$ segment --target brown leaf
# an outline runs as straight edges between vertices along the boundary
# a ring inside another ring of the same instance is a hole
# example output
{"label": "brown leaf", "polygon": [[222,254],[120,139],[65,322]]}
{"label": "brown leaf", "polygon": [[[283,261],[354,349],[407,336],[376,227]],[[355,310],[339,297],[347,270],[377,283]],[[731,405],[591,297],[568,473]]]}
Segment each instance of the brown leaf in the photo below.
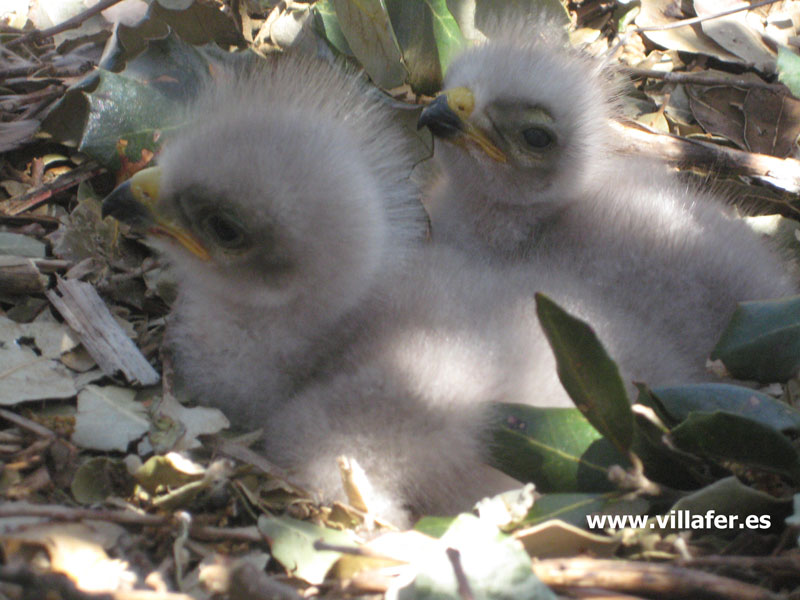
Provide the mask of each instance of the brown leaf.
{"label": "brown leaf", "polygon": [[788,95],[760,89],[751,89],[746,95],[743,106],[745,123],[744,132],[744,140],[750,151],[784,158],[792,154],[797,140],[800,135],[800,101]]}

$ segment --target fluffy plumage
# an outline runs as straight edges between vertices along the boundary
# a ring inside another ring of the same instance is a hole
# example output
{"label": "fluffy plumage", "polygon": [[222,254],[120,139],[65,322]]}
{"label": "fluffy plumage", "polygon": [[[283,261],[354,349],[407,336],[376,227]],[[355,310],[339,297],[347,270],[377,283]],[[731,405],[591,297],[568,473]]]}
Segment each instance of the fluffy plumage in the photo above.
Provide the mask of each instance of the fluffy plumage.
{"label": "fluffy plumage", "polygon": [[[151,234],[148,239],[167,259],[180,287],[168,334],[178,374],[191,394],[225,406],[234,422],[251,424],[269,414],[272,404],[282,402],[325,366],[353,334],[364,299],[369,297],[377,277],[401,268],[410,247],[424,235],[423,213],[408,177],[410,167],[401,134],[393,127],[386,108],[366,96],[362,82],[322,63],[287,58],[256,74],[234,80],[205,92],[187,114],[188,126],[161,152],[153,207],[159,222],[138,223]],[[106,212],[128,222],[138,212],[126,201],[106,204]],[[187,239],[200,247],[201,257],[186,248]],[[150,174],[133,179],[135,188]]]}
{"label": "fluffy plumage", "polygon": [[[556,374],[555,360],[537,319],[532,289],[544,290],[571,312],[589,321],[620,364],[624,381],[643,380],[657,384],[684,380],[692,369],[667,341],[658,338],[648,325],[604,302],[576,279],[545,269],[484,263],[446,246],[424,248],[402,279],[382,282],[384,301],[360,339],[344,354],[341,372],[306,389],[266,420],[266,454],[281,465],[290,465],[295,475],[325,492],[328,498],[338,497],[339,480],[331,457],[343,453],[355,456],[375,485],[374,510],[404,524],[409,514],[450,514],[468,509],[480,498],[512,488],[514,481],[485,466],[489,456],[489,402],[498,401],[557,407],[573,407]],[[313,444],[296,442],[300,440],[315,440]]]}
{"label": "fluffy plumage", "polygon": [[613,89],[604,70],[595,62],[542,33],[550,24],[517,21],[498,25],[491,41],[467,50],[451,64],[445,82],[446,91],[424,112],[420,121],[446,142],[436,144],[435,156],[444,174],[428,197],[435,240],[497,257],[503,261],[543,261],[554,269],[575,275],[621,309],[653,325],[656,335],[670,337],[676,347],[696,364],[695,377],[704,378],[703,363],[738,302],[796,293],[779,257],[740,222],[726,215],[718,198],[677,181],[659,164],[613,153],[614,140],[606,121],[613,113]]}
{"label": "fluffy plumage", "polygon": [[641,323],[583,285],[581,280],[548,268],[495,264],[448,247],[421,244],[422,225],[408,178],[412,165],[387,112],[356,79],[323,65],[284,59],[267,74],[209,94],[191,113],[191,124],[160,154],[158,171],[142,171],[104,201],[104,212],[141,228],[170,263],[180,285],[168,335],[176,371],[192,395],[204,403],[219,406],[241,427],[264,426],[263,449],[267,457],[328,499],[343,497],[335,458],[341,455],[355,456],[376,488],[372,506],[378,513],[403,523],[414,512],[446,513],[464,509],[480,497],[509,488],[510,479],[487,467],[487,402],[500,401],[562,406],[571,405],[557,378],[552,354],[537,321],[532,290],[543,290],[594,325],[622,365],[627,380],[638,378],[657,383],[680,378],[689,370],[678,354]]}

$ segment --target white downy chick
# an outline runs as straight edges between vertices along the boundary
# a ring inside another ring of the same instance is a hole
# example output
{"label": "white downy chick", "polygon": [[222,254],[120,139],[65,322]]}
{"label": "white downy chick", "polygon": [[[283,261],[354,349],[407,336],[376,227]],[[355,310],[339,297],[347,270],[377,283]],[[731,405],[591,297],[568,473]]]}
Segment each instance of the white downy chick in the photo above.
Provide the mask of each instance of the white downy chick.
{"label": "white downy chick", "polygon": [[464,51],[450,66],[445,81],[445,90],[422,114],[419,125],[427,125],[444,143],[436,143],[435,157],[444,174],[428,194],[434,241],[463,248],[470,253],[486,253],[507,262],[531,262],[537,270],[543,264],[583,280],[597,295],[651,325],[656,336],[665,337],[695,366],[694,379],[704,379],[704,362],[739,302],[790,295],[798,291],[779,255],[742,223],[729,215],[719,198],[670,177],[662,164],[614,153],[615,141],[607,120],[613,115],[613,87],[609,85],[607,73],[597,61],[565,46],[547,19],[516,19],[499,22],[489,41]]}

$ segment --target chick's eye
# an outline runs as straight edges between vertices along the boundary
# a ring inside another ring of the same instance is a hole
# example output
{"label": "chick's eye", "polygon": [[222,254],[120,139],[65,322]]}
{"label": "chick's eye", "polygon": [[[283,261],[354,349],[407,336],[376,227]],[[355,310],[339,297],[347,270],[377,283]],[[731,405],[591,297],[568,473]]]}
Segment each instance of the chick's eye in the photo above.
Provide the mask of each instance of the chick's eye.
{"label": "chick's eye", "polygon": [[551,133],[545,129],[540,127],[531,127],[522,131],[522,136],[529,147],[537,149],[543,149],[550,145],[553,141],[553,137]]}
{"label": "chick's eye", "polygon": [[246,238],[244,232],[239,224],[228,217],[217,213],[213,213],[205,217],[203,221],[204,228],[219,244],[227,248],[240,248],[246,244]]}

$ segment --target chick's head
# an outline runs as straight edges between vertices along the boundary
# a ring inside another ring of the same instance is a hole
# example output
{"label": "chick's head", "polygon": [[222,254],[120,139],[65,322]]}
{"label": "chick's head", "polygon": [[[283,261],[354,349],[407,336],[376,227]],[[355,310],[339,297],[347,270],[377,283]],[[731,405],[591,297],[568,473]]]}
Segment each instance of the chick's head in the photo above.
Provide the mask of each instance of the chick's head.
{"label": "chick's head", "polygon": [[377,181],[360,156],[361,149],[345,126],[304,111],[263,109],[211,116],[194,124],[165,148],[156,167],[139,173],[105,200],[103,211],[144,231],[149,242],[166,257],[178,279],[181,292],[227,298],[265,309],[299,304],[311,311],[323,307],[330,313],[345,310],[368,288],[382,260],[387,221]]}
{"label": "chick's head", "polygon": [[507,204],[530,204],[563,200],[580,193],[603,173],[603,156],[607,151],[606,123],[611,111],[612,94],[603,72],[595,61],[567,48],[560,41],[540,35],[527,24],[522,25],[499,25],[490,40],[466,50],[451,65],[445,79],[445,90],[421,113],[420,126],[427,125],[436,136],[447,143],[437,145],[436,156],[449,178],[479,191],[483,197]]}

